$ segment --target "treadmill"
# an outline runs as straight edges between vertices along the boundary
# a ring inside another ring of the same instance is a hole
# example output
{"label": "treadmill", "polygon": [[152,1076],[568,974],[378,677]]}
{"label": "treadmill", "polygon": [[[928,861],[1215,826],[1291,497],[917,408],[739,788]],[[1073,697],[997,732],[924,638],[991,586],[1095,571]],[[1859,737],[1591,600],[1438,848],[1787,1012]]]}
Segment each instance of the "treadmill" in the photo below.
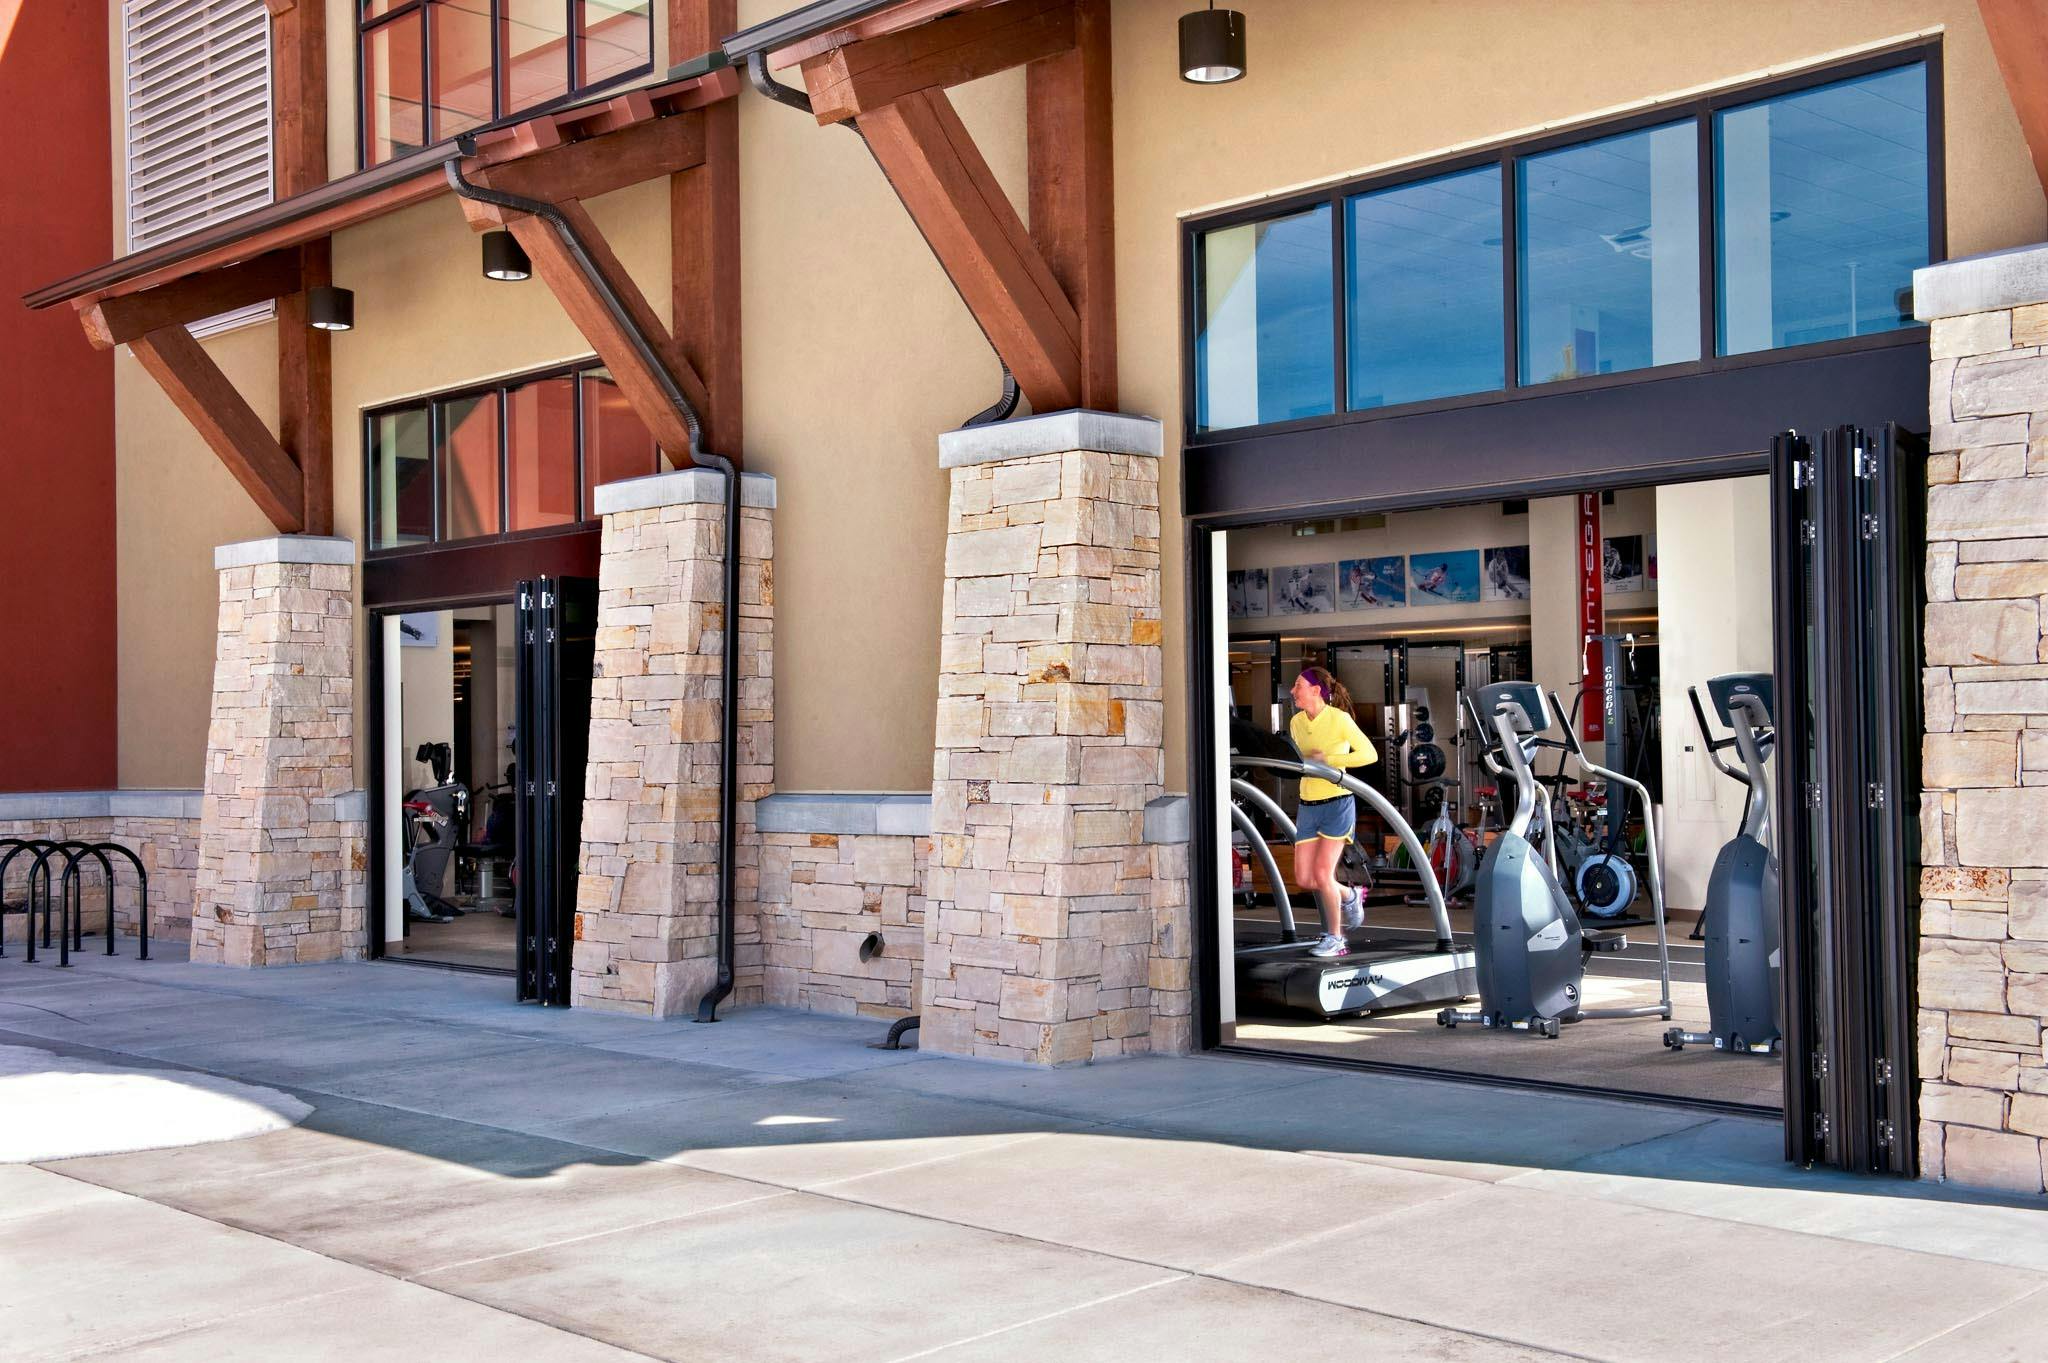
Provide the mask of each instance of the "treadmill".
{"label": "treadmill", "polygon": [[[1273,892],[1278,924],[1270,937],[1253,926],[1235,934],[1236,991],[1240,1013],[1279,1010],[1329,1018],[1450,1003],[1477,996],[1475,953],[1455,944],[1442,891],[1430,867],[1425,845],[1384,796],[1342,770],[1295,758],[1232,752],[1231,811],[1234,828],[1244,835]],[[1297,779],[1305,774],[1333,782],[1374,808],[1407,846],[1427,902],[1432,925],[1418,930],[1369,924],[1346,932],[1350,955],[1319,959],[1309,954],[1321,929],[1298,933],[1288,889],[1269,843],[1246,807],[1255,809],[1279,830],[1291,830],[1293,822],[1272,798],[1236,771],[1254,767]]]}

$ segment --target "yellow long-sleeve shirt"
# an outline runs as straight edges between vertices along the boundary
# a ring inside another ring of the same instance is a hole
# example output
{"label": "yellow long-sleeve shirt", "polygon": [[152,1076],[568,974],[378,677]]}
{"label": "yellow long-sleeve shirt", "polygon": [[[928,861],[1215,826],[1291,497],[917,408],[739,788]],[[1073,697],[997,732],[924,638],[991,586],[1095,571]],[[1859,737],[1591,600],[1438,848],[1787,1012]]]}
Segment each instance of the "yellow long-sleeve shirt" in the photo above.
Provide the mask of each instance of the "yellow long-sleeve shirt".
{"label": "yellow long-sleeve shirt", "polygon": [[[1315,760],[1336,768],[1347,769],[1368,765],[1378,760],[1377,750],[1348,712],[1334,705],[1324,705],[1313,719],[1305,712],[1299,711],[1290,719],[1289,729],[1292,740],[1304,759]],[[1305,776],[1300,780],[1299,799],[1306,801],[1327,799],[1347,793],[1341,787],[1319,777]],[[1320,752],[1320,758],[1311,755]]]}

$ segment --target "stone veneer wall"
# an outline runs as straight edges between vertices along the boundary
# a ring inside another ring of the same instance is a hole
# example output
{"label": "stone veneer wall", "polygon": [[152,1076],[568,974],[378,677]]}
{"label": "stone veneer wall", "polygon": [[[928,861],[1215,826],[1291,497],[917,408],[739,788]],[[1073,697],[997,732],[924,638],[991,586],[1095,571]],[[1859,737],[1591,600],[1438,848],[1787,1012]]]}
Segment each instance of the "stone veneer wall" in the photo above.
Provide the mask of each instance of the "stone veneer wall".
{"label": "stone veneer wall", "polygon": [[221,547],[215,554],[220,586],[216,660],[190,942],[194,962],[260,966],[361,958],[367,953],[367,827],[360,801],[352,798],[354,691],[354,543],[342,538],[284,536]]}
{"label": "stone veneer wall", "polygon": [[[723,478],[707,470],[689,469],[603,485],[595,495],[603,523],[595,670],[571,990],[571,1005],[658,1016],[691,1012],[716,979],[724,540]],[[772,477],[748,474],[742,484],[739,803],[735,920],[735,1005],[763,998],[763,952],[755,910],[761,864],[754,803],[773,789]]]}
{"label": "stone veneer wall", "polygon": [[[200,843],[199,792],[61,792],[0,795],[0,837],[118,843],[136,854],[149,880],[150,940],[176,942],[189,938],[192,897]],[[115,870],[114,908],[117,934],[131,937],[138,932],[140,889],[126,861],[112,858]],[[86,861],[85,923],[88,931],[100,930],[102,895],[97,886],[97,863]],[[28,857],[24,854],[8,868],[6,902],[17,903],[23,898]]]}
{"label": "stone veneer wall", "polygon": [[1054,1064],[1191,1045],[1185,965],[1164,954],[1154,993],[1156,943],[1175,953],[1187,942],[1185,890],[1155,885],[1155,851],[1144,842],[1144,809],[1162,794],[1164,770],[1158,423],[1142,418],[1067,411],[941,437],[941,464],[952,469],[933,783],[934,852],[929,872],[919,1046],[927,1050]]}
{"label": "stone veneer wall", "polygon": [[1921,1164],[1924,1176],[2039,1193],[2048,1161],[2048,1057],[2044,1057],[2043,1023],[2048,1020],[2048,246],[1939,265],[1915,274],[1918,315],[1931,321],[1931,449],[1928,505],[1920,950],[1918,976]]}
{"label": "stone veneer wall", "polygon": [[[766,1003],[817,1011],[895,1018],[915,1013],[922,977],[926,908],[924,887],[931,850],[929,797],[920,795],[776,795],[763,802],[759,811],[762,845],[759,907]],[[880,950],[862,961],[861,948],[872,934],[880,939]]]}

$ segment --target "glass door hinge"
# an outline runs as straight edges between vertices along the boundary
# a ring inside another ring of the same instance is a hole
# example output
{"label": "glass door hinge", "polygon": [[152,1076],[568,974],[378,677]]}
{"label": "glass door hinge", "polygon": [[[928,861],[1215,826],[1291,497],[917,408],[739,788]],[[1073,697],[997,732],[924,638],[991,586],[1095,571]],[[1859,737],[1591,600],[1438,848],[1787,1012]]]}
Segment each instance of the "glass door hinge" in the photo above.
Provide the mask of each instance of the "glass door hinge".
{"label": "glass door hinge", "polygon": [[1810,460],[1794,460],[1791,465],[1792,486],[1796,490],[1810,486],[1814,480],[1814,466]]}
{"label": "glass door hinge", "polygon": [[1887,800],[1885,787],[1880,784],[1872,783],[1866,788],[1867,808],[1874,810],[1884,809]]}
{"label": "glass door hinge", "polygon": [[1812,546],[1817,542],[1817,531],[1814,522],[1807,520],[1801,520],[1799,533],[1801,545]]}

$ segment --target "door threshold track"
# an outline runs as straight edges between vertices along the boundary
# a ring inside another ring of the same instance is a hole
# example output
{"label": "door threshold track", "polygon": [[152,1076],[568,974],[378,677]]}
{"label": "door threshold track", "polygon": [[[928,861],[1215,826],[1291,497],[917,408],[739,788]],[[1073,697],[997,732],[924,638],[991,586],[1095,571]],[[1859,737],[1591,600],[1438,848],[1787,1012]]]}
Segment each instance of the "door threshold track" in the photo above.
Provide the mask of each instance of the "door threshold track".
{"label": "door threshold track", "polygon": [[1489,1088],[1503,1088],[1586,1097],[1729,1116],[1759,1118],[1782,1124],[1785,1113],[1778,1107],[1536,1079],[1462,1072],[1402,1063],[1303,1054],[1227,1042],[1214,1048],[1212,1053],[1242,1057],[1252,1057],[1326,1068],[1386,1074]]}
{"label": "door threshold track", "polygon": [[378,962],[398,965],[496,977],[513,977],[517,971],[512,968],[440,961],[416,957],[387,955],[375,958]]}

